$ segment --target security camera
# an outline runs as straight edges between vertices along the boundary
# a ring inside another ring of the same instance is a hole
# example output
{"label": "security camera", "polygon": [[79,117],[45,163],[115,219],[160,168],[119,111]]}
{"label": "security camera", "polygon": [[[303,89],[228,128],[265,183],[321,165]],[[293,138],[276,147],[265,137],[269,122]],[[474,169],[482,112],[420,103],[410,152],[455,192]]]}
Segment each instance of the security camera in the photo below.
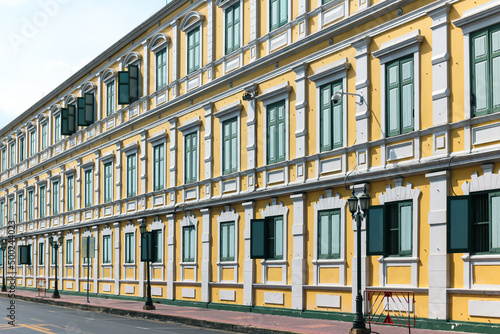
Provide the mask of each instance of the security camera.
{"label": "security camera", "polygon": [[340,92],[336,92],[332,97],[331,100],[332,100],[334,104],[338,104],[340,102],[341,98],[341,94]]}

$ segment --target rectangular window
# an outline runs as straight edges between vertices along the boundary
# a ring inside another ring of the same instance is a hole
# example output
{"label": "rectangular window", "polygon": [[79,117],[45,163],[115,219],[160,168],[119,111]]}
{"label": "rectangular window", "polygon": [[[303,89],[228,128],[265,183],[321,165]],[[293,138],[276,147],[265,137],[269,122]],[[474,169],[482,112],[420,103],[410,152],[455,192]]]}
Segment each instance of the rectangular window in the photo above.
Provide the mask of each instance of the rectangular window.
{"label": "rectangular window", "polygon": [[238,3],[226,9],[226,55],[240,48],[240,4]]}
{"label": "rectangular window", "polygon": [[26,138],[22,137],[19,140],[19,161],[22,162],[24,161],[25,157],[24,151],[25,149],[25,139]]}
{"label": "rectangular window", "polygon": [[38,264],[40,265],[44,265],[44,243],[39,243],[38,256]]}
{"label": "rectangular window", "polygon": [[201,54],[200,47],[201,49],[200,42],[200,28],[198,27],[189,32],[187,37],[188,41],[188,74],[192,73],[200,68],[200,62]]}
{"label": "rectangular window", "polygon": [[224,175],[236,172],[237,171],[238,151],[238,145],[237,122],[237,117],[223,122],[223,171]]}
{"label": "rectangular window", "polygon": [[15,146],[16,145],[12,144],[10,146],[10,168],[14,167],[15,163],[16,163],[15,156]]}
{"label": "rectangular window", "polygon": [[115,81],[111,81],[113,82],[108,83],[106,87],[107,92],[106,107],[106,115],[108,116],[114,113],[115,111]]}
{"label": "rectangular window", "polygon": [[111,263],[111,237],[110,235],[106,235],[104,236],[103,237],[103,258],[102,260],[104,264],[108,264]]}
{"label": "rectangular window", "polygon": [[2,172],[4,172],[6,168],[6,149],[3,149],[2,152],[2,160],[1,164]]}
{"label": "rectangular window", "polygon": [[134,263],[135,259],[134,248],[135,247],[134,242],[134,233],[125,233],[125,263]]}
{"label": "rectangular window", "polygon": [[156,255],[156,259],[155,263],[161,263],[162,261],[162,251],[163,247],[162,236],[162,230],[155,230],[151,231],[152,235],[153,247],[152,252]]}
{"label": "rectangular window", "polygon": [[167,70],[166,53],[166,49],[164,49],[156,53],[156,88],[157,90],[161,89],[166,86],[167,82]]}
{"label": "rectangular window", "polygon": [[323,259],[336,259],[340,258],[340,242],[341,244],[340,235],[340,209],[335,210],[321,211],[318,214],[318,258]]}
{"label": "rectangular window", "polygon": [[113,198],[113,179],[112,166],[112,162],[107,162],[109,163],[104,164],[104,202],[107,203],[111,202]]}
{"label": "rectangular window", "polygon": [[43,186],[39,188],[39,218],[44,218],[46,214],[45,215],[46,209],[46,197],[45,199],[46,191],[45,186]]}
{"label": "rectangular window", "polygon": [[320,148],[322,152],[343,146],[343,104],[342,99],[337,103],[334,104],[331,100],[332,96],[337,92],[342,91],[342,82],[340,81],[331,84],[324,85],[320,89],[321,108],[320,113]]}
{"label": "rectangular window", "polygon": [[14,221],[14,199],[15,198],[11,197],[9,199],[9,208],[8,217],[8,221]]}
{"label": "rectangular window", "polygon": [[127,197],[131,197],[136,196],[137,192],[137,177],[136,158],[136,154],[131,154],[127,156]]}
{"label": "rectangular window", "polygon": [[183,238],[183,262],[194,262],[195,260],[195,226],[186,226],[182,228]]}
{"label": "rectangular window", "polygon": [[388,136],[392,136],[413,131],[414,127],[414,56],[412,56],[402,58],[387,64],[386,67],[386,95],[387,117],[387,130]]}
{"label": "rectangular window", "polygon": [[57,143],[60,141],[61,137],[61,116],[59,115],[55,117],[54,132],[54,142]]}
{"label": "rectangular window", "polygon": [[18,197],[18,222],[22,222],[23,220],[23,210],[24,212],[23,201],[24,199],[22,194],[19,194]]}
{"label": "rectangular window", "polygon": [[479,116],[494,112],[500,111],[500,24],[471,34],[471,76],[472,80],[471,87],[472,88],[471,95],[472,112],[474,116]]}
{"label": "rectangular window", "polygon": [[72,175],[67,177],[67,199],[66,197],[67,203],[67,211],[72,211],[74,208],[74,194],[75,196],[74,189],[74,176]]}
{"label": "rectangular window", "polygon": [[271,255],[271,259],[283,259],[283,216],[278,216],[269,218],[270,222],[268,225],[268,233],[269,239],[268,239]]}
{"label": "rectangular window", "polygon": [[285,139],[286,141],[285,118],[285,101],[280,101],[280,102],[267,106],[267,163],[269,164],[284,161],[286,154],[285,152],[286,148]]}
{"label": "rectangular window", "polygon": [[56,249],[53,245],[51,248],[51,264],[53,265],[57,264],[56,263],[57,252]]}
{"label": "rectangular window", "polygon": [[154,192],[159,190],[164,189],[165,183],[165,173],[164,148],[164,144],[161,144],[154,146],[153,151],[154,159],[153,172]]}
{"label": "rectangular window", "polygon": [[235,261],[235,222],[224,222],[220,224],[220,261]]}
{"label": "rectangular window", "polygon": [[288,22],[288,0],[270,0],[270,31],[274,30],[284,25]]}
{"label": "rectangular window", "polygon": [[5,225],[5,221],[4,223],[5,217],[5,205],[3,201],[0,204],[0,227],[6,226]]}
{"label": "rectangular window", "polygon": [[272,217],[267,217],[263,219],[251,219],[251,241],[250,250],[252,259],[267,259],[276,260],[283,259],[283,252],[284,232],[283,234],[284,225],[283,216],[276,216]]}
{"label": "rectangular window", "polygon": [[73,240],[66,240],[66,264],[70,265],[73,264]]}
{"label": "rectangular window", "polygon": [[34,194],[33,190],[32,190],[28,192],[28,220],[30,221],[34,219]]}
{"label": "rectangular window", "polygon": [[186,184],[198,181],[197,180],[197,160],[198,156],[197,151],[197,147],[198,141],[197,136],[197,132],[193,132],[185,136],[185,182]]}
{"label": "rectangular window", "polygon": [[42,150],[44,150],[46,149],[48,145],[47,130],[47,123],[43,123],[45,124],[42,124]]}
{"label": "rectangular window", "polygon": [[52,214],[55,215],[59,214],[59,182],[53,182],[52,187]]}
{"label": "rectangular window", "polygon": [[34,130],[30,132],[30,156],[33,156],[35,153],[35,147],[36,143],[35,136],[35,132]]}
{"label": "rectangular window", "polygon": [[92,171],[90,168],[89,170],[85,170],[84,178],[85,186],[85,202],[84,200],[85,207],[89,207],[93,205],[93,192],[94,194],[92,187],[93,182],[92,175]]}

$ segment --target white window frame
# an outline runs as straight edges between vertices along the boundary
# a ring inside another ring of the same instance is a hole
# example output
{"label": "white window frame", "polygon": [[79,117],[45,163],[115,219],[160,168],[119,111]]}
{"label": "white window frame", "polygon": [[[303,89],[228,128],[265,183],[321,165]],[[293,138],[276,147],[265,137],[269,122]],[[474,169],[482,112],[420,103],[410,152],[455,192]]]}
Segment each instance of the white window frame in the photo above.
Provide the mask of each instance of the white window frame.
{"label": "white window frame", "polygon": [[[160,33],[153,37],[151,41],[149,46],[151,50],[154,54],[154,81],[155,91],[162,91],[168,88],[169,82],[169,47],[170,39],[166,34]],[[165,76],[166,74],[165,86],[159,89],[157,87],[157,53],[164,50],[165,50],[166,65]]]}
{"label": "white window frame", "polygon": [[[190,187],[196,185],[200,180],[200,129],[202,122],[199,116],[194,118],[186,121],[178,129],[183,135],[183,148],[182,152],[183,152],[182,156],[183,160],[183,176],[182,183],[187,186]],[[185,138],[188,135],[194,133],[192,132],[197,132],[197,159],[196,181],[188,184],[185,184],[186,174],[186,168],[185,159],[186,155]]]}
{"label": "white window frame", "polygon": [[[197,281],[197,274],[198,252],[198,229],[199,221],[194,215],[190,215],[190,211],[183,218],[180,222],[180,251],[181,259],[180,257],[181,275],[181,281]],[[188,226],[194,226],[195,232],[195,238],[194,243],[195,247],[194,254],[194,262],[183,262],[184,255],[183,251],[184,247],[183,228]],[[185,269],[193,269],[194,273],[194,280],[186,280],[184,273]]]}
{"label": "white window frame", "polygon": [[[244,24],[243,22],[244,18],[243,5],[244,5],[242,0],[217,0],[215,4],[223,10],[223,39],[222,54],[225,56],[232,55],[236,55],[240,51],[243,46],[243,34]],[[239,3],[240,13],[240,48],[231,52],[231,53],[227,54],[226,51],[226,10],[233,6]]]}
{"label": "white window frame", "polygon": [[[239,223],[240,215],[233,208],[232,211],[228,205],[221,213],[217,218],[217,227],[218,243],[217,248],[218,252],[217,265],[217,282],[225,282],[238,283],[238,260],[239,252],[238,254],[239,244],[238,245],[239,237]],[[221,232],[221,224],[228,222],[234,222],[235,227],[234,236],[235,237],[234,244],[234,261],[221,261],[221,252],[222,252],[220,243],[221,239],[220,230]],[[222,271],[224,268],[233,269],[234,275],[233,280],[229,281],[223,281],[222,277]]]}
{"label": "white window frame", "polygon": [[[203,47],[203,35],[204,35],[202,22],[203,23],[205,17],[204,15],[194,11],[187,13],[180,25],[180,29],[184,32],[185,36],[185,76],[192,78],[199,75],[199,85],[201,85],[201,74],[204,67],[203,60],[203,56],[204,52]],[[188,59],[189,55],[188,48],[188,34],[195,29],[199,28],[200,30],[200,68],[192,73],[188,73],[189,69],[188,66]]]}
{"label": "white window frame", "polygon": [[163,168],[164,174],[164,188],[156,191],[164,191],[167,187],[167,171],[168,167],[167,162],[167,133],[165,129],[152,135],[148,140],[149,144],[151,145],[152,155],[151,173],[153,181],[151,191],[156,192],[154,189],[154,148],[158,145],[164,144],[164,170]]}
{"label": "white window frame", "polygon": [[[134,224],[130,223],[123,229],[124,246],[123,267],[134,267],[134,271],[136,270],[135,266],[137,262],[137,251],[136,246],[137,242],[136,237],[137,228]],[[134,262],[126,262],[127,251],[126,240],[126,234],[128,233],[132,233],[133,234],[132,243],[133,253],[134,259],[133,257]],[[135,278],[135,273],[134,276]]]}
{"label": "white window frame", "polygon": [[[114,159],[115,157],[114,152],[111,151],[103,156],[99,159],[101,164],[102,164],[103,186],[102,185],[103,192],[102,203],[105,204],[109,204],[113,202],[115,197],[115,193],[114,189],[115,185],[115,171],[114,173],[115,167],[115,163]],[[105,183],[105,166],[107,163],[111,163],[111,179],[112,183],[111,194],[111,201],[106,203],[105,198],[106,195],[105,190],[106,190]]]}
{"label": "white window frame", "polygon": [[[110,279],[113,277],[113,273],[111,269],[113,267],[114,263],[114,254],[113,249],[114,251],[113,234],[112,229],[107,225],[102,229],[101,234],[102,251],[101,258],[101,263],[100,261],[101,267],[101,277],[105,279]],[[109,235],[110,239],[109,250],[109,254],[110,262],[108,263],[104,263],[104,237]],[[110,276],[108,277],[105,276],[105,268],[109,269]]]}
{"label": "white window frame", "polygon": [[160,220],[156,220],[151,223],[150,227],[150,231],[156,231],[160,230],[161,232],[161,247],[160,251],[162,256],[161,261],[157,262],[151,262],[150,265],[151,265],[153,269],[159,269],[161,274],[160,273],[160,278],[156,279],[152,278],[153,281],[164,281],[165,277],[165,270],[164,265],[166,262],[165,244],[166,244],[165,228],[165,224]]}
{"label": "white window frame", "polygon": [[274,30],[271,30],[271,0],[267,0],[266,4],[267,8],[267,14],[266,25],[267,25],[266,29],[267,33],[281,32],[283,30],[288,29],[289,26],[292,20],[292,6],[294,2],[289,0],[285,0],[288,1],[287,8],[288,14],[287,23],[282,26],[279,27]]}
{"label": "white window frame", "polygon": [[[105,107],[106,105],[105,111],[104,118],[110,117],[118,111],[118,106],[117,102],[118,96],[118,87],[116,78],[117,74],[116,70],[108,68],[109,69],[104,70],[102,82],[103,80],[104,89],[106,92],[104,102],[105,100]],[[112,84],[110,83],[114,82],[114,92],[115,90],[114,99],[114,107],[113,105],[114,110],[113,113],[112,113],[108,115],[108,84]]]}
{"label": "white window frame", "polygon": [[[218,118],[219,122],[220,136],[220,166],[221,176],[227,176],[223,174],[224,157],[223,154],[223,148],[224,144],[223,137],[224,132],[223,125],[224,122],[233,118],[237,118],[237,141],[239,144],[237,148],[237,171],[238,173],[241,169],[241,110],[243,107],[240,100],[225,106],[221,108],[218,112],[214,113],[214,117]],[[230,175],[235,173],[231,173]]]}
{"label": "white window frame", "polygon": [[[67,212],[75,210],[76,198],[76,173],[74,168],[73,168],[63,172],[64,178],[64,194],[63,194],[65,201],[64,205],[63,212]],[[69,184],[68,179],[69,177],[73,177],[73,191],[72,202],[73,206],[72,210],[68,210],[68,196]]]}
{"label": "white window frame", "polygon": [[[125,198],[130,199],[128,198],[133,198],[139,195],[139,183],[138,179],[139,171],[139,167],[138,163],[139,157],[138,151],[139,153],[139,145],[138,141],[134,141],[136,142],[131,143],[124,148],[123,147],[122,151],[125,155],[125,163],[124,161],[125,169],[125,179],[126,183],[125,186]],[[136,192],[135,196],[128,197],[128,192],[128,157],[135,154],[135,163],[136,167],[135,174],[135,192]]]}
{"label": "white window frame", "polygon": [[378,58],[381,66],[380,71],[380,82],[381,118],[381,138],[389,138],[401,136],[405,134],[387,137],[387,112],[386,99],[387,95],[386,88],[386,64],[393,61],[409,55],[413,54],[414,74],[414,128],[412,132],[420,130],[420,77],[421,73],[420,64],[420,46],[424,39],[420,33],[420,29],[416,30],[381,44],[379,50],[373,52],[374,57]]}

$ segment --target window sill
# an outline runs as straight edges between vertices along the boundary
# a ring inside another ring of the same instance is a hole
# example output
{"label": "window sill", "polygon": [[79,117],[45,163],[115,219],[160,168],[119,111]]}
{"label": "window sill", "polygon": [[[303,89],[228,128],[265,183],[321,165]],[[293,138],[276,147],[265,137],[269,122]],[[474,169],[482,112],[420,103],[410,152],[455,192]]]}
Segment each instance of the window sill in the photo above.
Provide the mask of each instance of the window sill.
{"label": "window sill", "polygon": [[183,266],[196,266],[197,264],[197,262],[195,261],[193,262],[182,262],[178,265]]}
{"label": "window sill", "polygon": [[287,260],[280,259],[278,260],[268,259],[270,260],[261,260],[261,264],[266,265],[285,265],[287,264]]}
{"label": "window sill", "polygon": [[236,261],[220,261],[216,263],[219,266],[233,266],[238,265],[238,262]]}
{"label": "window sill", "polygon": [[419,258],[417,257],[408,257],[402,256],[386,257],[382,256],[378,258],[379,263],[417,263],[419,262]]}
{"label": "window sill", "polygon": [[462,256],[462,260],[465,262],[488,262],[499,261],[500,263],[500,254],[496,253],[488,254],[474,255],[466,254]]}
{"label": "window sill", "polygon": [[344,265],[346,264],[346,260],[344,259],[314,259],[312,262],[313,265],[326,265],[330,264],[335,265]]}

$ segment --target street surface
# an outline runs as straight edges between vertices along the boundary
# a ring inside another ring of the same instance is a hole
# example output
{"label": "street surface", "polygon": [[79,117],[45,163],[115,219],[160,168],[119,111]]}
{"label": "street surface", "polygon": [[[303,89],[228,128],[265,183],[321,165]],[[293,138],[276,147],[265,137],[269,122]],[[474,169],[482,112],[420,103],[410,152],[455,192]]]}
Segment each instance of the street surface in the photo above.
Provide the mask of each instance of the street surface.
{"label": "street surface", "polygon": [[15,321],[16,326],[12,326],[8,324],[9,318],[6,318],[6,309],[9,305],[9,300],[1,297],[0,302],[1,317],[0,326],[0,334],[33,334],[37,333],[54,334],[58,334],[62,333],[67,334],[73,333],[86,334],[123,334],[152,333],[195,334],[204,334],[231,333],[223,331],[193,327],[172,323],[147,320],[136,318],[131,318],[66,308],[18,300],[14,301],[16,306]]}

